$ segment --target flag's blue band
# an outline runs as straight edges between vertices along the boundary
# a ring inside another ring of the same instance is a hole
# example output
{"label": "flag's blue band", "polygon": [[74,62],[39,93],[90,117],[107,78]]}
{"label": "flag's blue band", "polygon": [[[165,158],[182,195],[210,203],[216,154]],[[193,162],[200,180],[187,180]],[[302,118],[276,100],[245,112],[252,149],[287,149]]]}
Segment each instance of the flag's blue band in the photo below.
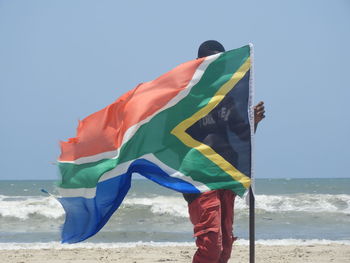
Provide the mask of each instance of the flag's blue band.
{"label": "flag's blue band", "polygon": [[131,182],[131,177],[132,173],[138,173],[147,178],[161,185],[177,191],[192,193],[199,193],[200,191],[191,184],[178,178],[171,177],[157,165],[145,159],[141,159],[133,161],[128,169],[127,173],[98,183],[96,189],[96,195],[94,198],[74,197],[68,197],[58,198],[66,213],[66,218],[62,232],[62,243],[75,243],[80,242],[94,235],[104,226],[115,211],[117,210],[130,188]]}

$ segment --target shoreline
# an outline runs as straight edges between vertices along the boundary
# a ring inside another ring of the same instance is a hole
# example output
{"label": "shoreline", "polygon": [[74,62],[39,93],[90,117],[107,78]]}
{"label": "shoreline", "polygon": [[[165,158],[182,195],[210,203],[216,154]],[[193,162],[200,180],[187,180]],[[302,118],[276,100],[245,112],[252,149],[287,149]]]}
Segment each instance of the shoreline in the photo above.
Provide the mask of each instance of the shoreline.
{"label": "shoreline", "polygon": [[[0,251],[7,250],[21,250],[30,249],[32,250],[49,249],[59,250],[64,249],[68,250],[71,249],[108,249],[129,248],[133,248],[142,246],[157,247],[190,247],[195,245],[194,238],[193,241],[183,242],[159,242],[151,241],[121,242],[83,242],[72,244],[63,244],[57,241],[45,242],[32,242],[28,243],[16,242],[0,242]],[[255,241],[256,245],[281,247],[286,246],[316,246],[321,245],[325,246],[332,245],[345,245],[350,246],[350,240],[337,240],[315,239],[260,239]],[[243,239],[239,239],[233,244],[236,246],[249,246],[249,240]]]}
{"label": "shoreline", "polygon": [[[0,246],[0,258],[3,263],[21,263],[19,262],[31,263],[48,262],[53,263],[76,262],[76,263],[109,262],[141,263],[168,262],[186,263],[191,262],[192,257],[195,252],[196,248],[193,243],[188,243],[184,246],[178,245],[149,245],[141,244],[128,247],[101,248],[81,248],[48,248],[28,249],[24,248],[20,249],[2,249]],[[326,262],[341,263],[346,262],[350,262],[350,244],[329,244],[279,245],[264,245],[258,244],[256,247],[256,262],[279,263],[279,262],[288,263],[315,262],[319,263]],[[236,244],[233,249],[230,263],[245,263],[249,262],[249,246]]]}

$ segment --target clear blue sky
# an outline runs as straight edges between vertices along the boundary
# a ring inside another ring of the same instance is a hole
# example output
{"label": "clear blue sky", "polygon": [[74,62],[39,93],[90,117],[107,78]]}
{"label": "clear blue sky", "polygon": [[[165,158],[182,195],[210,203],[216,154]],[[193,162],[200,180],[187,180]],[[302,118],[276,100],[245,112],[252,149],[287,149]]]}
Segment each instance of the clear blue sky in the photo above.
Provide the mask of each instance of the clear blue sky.
{"label": "clear blue sky", "polygon": [[59,152],[58,141],[74,136],[77,121],[109,104],[139,83],[151,80],[181,63],[195,58],[199,43],[209,39],[219,40],[229,50],[252,42],[255,46],[255,67],[256,101],[265,100],[268,115],[258,130],[256,138],[256,177],[350,177],[349,167],[350,149],[350,117],[348,104],[350,97],[350,1],[346,0],[234,1],[81,1],[64,0],[56,1],[45,0],[37,1],[0,0],[0,111],[1,115],[0,138],[1,142],[0,153],[1,166],[0,179],[56,179],[58,175],[54,164]]}

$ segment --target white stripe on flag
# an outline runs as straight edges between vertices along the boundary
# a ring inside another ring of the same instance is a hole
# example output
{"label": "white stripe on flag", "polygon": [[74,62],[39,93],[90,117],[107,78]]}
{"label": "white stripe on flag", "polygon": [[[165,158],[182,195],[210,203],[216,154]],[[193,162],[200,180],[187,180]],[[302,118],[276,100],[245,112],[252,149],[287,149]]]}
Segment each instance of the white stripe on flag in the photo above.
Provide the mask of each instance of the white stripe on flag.
{"label": "white stripe on flag", "polygon": [[[200,182],[193,180],[191,177],[187,176],[180,172],[168,166],[162,162],[152,154],[146,154],[137,159],[145,159],[153,163],[159,167],[171,177],[177,178],[186,182],[192,185],[201,192],[209,191],[210,189],[204,184]],[[68,189],[64,188],[58,188],[59,193],[63,197],[75,197],[94,198],[96,195],[96,187],[92,188],[73,188]],[[99,179],[98,183],[114,178],[126,173],[129,166],[134,160],[132,160],[118,165],[113,169],[103,174]]]}

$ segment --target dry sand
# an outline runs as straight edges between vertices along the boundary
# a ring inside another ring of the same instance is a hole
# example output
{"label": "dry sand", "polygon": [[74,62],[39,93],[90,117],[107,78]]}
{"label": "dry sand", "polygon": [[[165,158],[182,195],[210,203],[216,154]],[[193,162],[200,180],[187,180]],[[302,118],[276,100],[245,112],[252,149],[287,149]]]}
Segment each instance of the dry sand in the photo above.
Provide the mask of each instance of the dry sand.
{"label": "dry sand", "polygon": [[[78,263],[107,262],[144,263],[167,262],[190,263],[192,256],[195,251],[195,246],[176,246],[158,247],[141,245],[133,248],[113,248],[103,249],[97,248],[89,249],[85,248],[63,249],[28,249],[6,250],[0,250],[0,262],[3,263],[61,263],[73,262]],[[274,246],[256,245],[256,263],[299,263],[303,262],[328,263],[345,263],[350,262],[350,245],[338,245],[333,244],[329,245],[316,245],[294,246]],[[249,247],[244,245],[236,245],[233,250],[232,257],[229,263],[248,263],[248,251]]]}

